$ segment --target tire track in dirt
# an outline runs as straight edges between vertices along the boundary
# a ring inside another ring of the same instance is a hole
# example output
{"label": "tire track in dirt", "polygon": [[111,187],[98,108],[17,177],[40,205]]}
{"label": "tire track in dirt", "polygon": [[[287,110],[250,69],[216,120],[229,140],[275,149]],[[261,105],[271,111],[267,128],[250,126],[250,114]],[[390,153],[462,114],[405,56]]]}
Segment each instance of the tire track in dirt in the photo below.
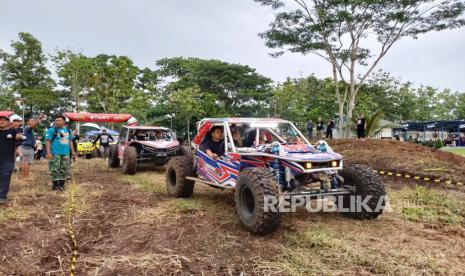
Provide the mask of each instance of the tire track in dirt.
{"label": "tire track in dirt", "polygon": [[[80,192],[85,198],[86,212],[76,214],[75,222],[79,247],[79,256],[76,267],[76,274],[121,275],[189,275],[236,274],[253,271],[255,264],[250,260],[270,259],[279,252],[272,241],[268,242],[265,238],[256,238],[241,229],[236,220],[229,217],[234,209],[233,200],[228,194],[209,191],[206,200],[215,201],[214,204],[229,208],[225,217],[220,216],[198,209],[173,210],[181,201],[167,197],[166,192],[158,193],[148,193],[120,180],[122,176],[119,170],[111,170],[97,166],[98,168],[77,172],[76,177]],[[218,212],[225,213],[224,209]]]}
{"label": "tire track in dirt", "polygon": [[[119,170],[109,170],[102,160],[80,160],[74,168],[76,180],[76,211],[73,217],[79,249],[75,275],[239,275],[242,271],[249,275],[285,275],[300,272],[304,274],[454,274],[465,269],[463,262],[465,246],[465,231],[463,226],[405,220],[399,213],[386,213],[373,221],[355,221],[336,214],[299,212],[291,214],[284,214],[281,228],[272,235],[264,237],[253,236],[239,227],[232,194],[196,185],[192,199],[174,199],[167,196],[163,186],[164,176],[162,171],[140,172],[133,178],[124,177]],[[15,215],[1,219],[4,209],[0,209],[0,275],[68,275],[72,253],[67,235],[66,194],[51,191],[45,162],[34,167],[34,180],[27,182],[15,182],[12,187],[12,203],[5,209]],[[395,178],[387,178],[387,187],[401,188],[406,184]],[[397,194],[403,190],[391,190],[387,193]],[[133,183],[145,181],[141,187]],[[400,197],[397,204],[405,204]],[[451,194],[456,191],[440,191]],[[399,212],[400,206],[392,206]],[[299,241],[295,245],[289,241]]]}
{"label": "tire track in dirt", "polygon": [[0,206],[0,275],[63,275],[68,273],[68,260],[70,260],[71,253],[66,235],[66,194],[51,190],[48,172],[45,162],[40,162],[31,167],[32,179],[24,181],[18,179],[18,175],[14,174],[9,195],[10,199],[8,206]]}

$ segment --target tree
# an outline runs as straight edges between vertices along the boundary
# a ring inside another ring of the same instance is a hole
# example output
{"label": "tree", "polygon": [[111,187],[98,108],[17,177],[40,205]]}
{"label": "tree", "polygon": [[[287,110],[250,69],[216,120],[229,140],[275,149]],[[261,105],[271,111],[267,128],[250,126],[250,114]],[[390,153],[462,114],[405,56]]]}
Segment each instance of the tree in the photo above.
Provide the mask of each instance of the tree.
{"label": "tree", "polygon": [[465,119],[465,93],[460,93],[462,94],[458,94],[457,99],[458,97],[457,105],[458,103],[455,116],[458,119]]}
{"label": "tree", "polygon": [[[416,38],[420,35],[432,31],[439,31],[462,27],[465,23],[462,17],[465,7],[464,0],[343,0],[295,0],[291,1],[271,0],[255,0],[256,2],[280,11],[270,25],[270,29],[259,35],[266,41],[266,47],[279,50],[272,56],[280,56],[286,51],[297,53],[316,55],[331,63],[335,92],[339,107],[339,123],[343,122],[345,116],[350,123],[353,114],[357,95],[369,76],[396,42],[403,38],[408,37]],[[378,41],[379,49],[373,51],[363,46],[368,41]],[[346,85],[342,94],[339,85],[340,80]],[[295,6],[291,7],[288,2],[292,2]]]}
{"label": "tree", "polygon": [[236,64],[232,64],[217,60],[207,60],[196,58],[188,58],[178,57],[159,60],[156,63],[159,68],[158,72],[160,76],[173,80],[165,87],[165,91],[168,97],[171,92],[197,86],[203,92],[208,92],[216,95],[216,113],[225,115],[236,116],[265,116],[269,108],[268,103],[272,93],[271,80],[257,73],[252,67]]}
{"label": "tree", "polygon": [[377,134],[384,128],[388,126],[387,122],[383,120],[383,118],[385,114],[383,110],[379,109],[374,112],[370,114],[367,115],[366,122],[367,122],[366,133],[365,132],[366,137],[373,137]]}
{"label": "tree", "polygon": [[10,91],[5,87],[2,86],[0,80],[0,110],[8,110],[12,109],[12,108],[14,101],[11,91]]}
{"label": "tree", "polygon": [[[37,39],[30,34],[22,32],[18,34],[19,38],[18,41],[12,41],[11,47],[14,53],[0,52],[0,58],[3,62],[0,66],[0,72],[2,81],[8,89],[6,91],[19,94],[20,97],[25,99],[25,104],[27,108],[28,115],[32,115],[35,113],[46,112],[52,110],[57,97],[53,89],[55,84],[51,77],[51,73],[46,65],[47,59],[43,52],[42,45]],[[8,95],[12,98],[12,94]]]}
{"label": "tree", "polygon": [[57,74],[60,78],[60,83],[69,93],[73,100],[74,110],[78,112],[82,111],[81,104],[87,100],[84,97],[88,94],[92,80],[94,68],[94,64],[92,58],[87,57],[79,53],[75,53],[69,50],[65,51],[58,51],[54,57],[52,58],[55,63]]}
{"label": "tree", "polygon": [[209,95],[204,95],[198,87],[190,87],[185,89],[176,91],[172,93],[169,98],[169,102],[171,106],[172,110],[174,110],[177,116],[177,117],[186,119],[187,133],[189,144],[191,140],[190,133],[190,129],[191,123],[193,118],[198,117],[205,115],[205,111],[199,103],[205,100],[205,96]]}
{"label": "tree", "polygon": [[412,119],[416,121],[427,121],[433,119],[437,119],[435,115],[435,105],[437,101],[437,89],[430,87],[419,87],[416,91],[417,96],[414,107],[414,111]]}
{"label": "tree", "polygon": [[333,119],[336,100],[333,93],[327,93],[334,88],[331,80],[319,80],[314,76],[310,76],[306,78],[296,79],[287,79],[282,85],[278,85],[274,91],[271,103],[275,116],[290,120],[304,126],[309,120],[315,121],[320,117],[327,119]]}
{"label": "tree", "polygon": [[459,93],[453,92],[449,89],[445,89],[437,93],[434,113],[437,119],[444,120],[450,120],[457,119],[456,115],[459,102]]}
{"label": "tree", "polygon": [[125,56],[111,56],[102,54],[92,58],[93,68],[93,72],[90,83],[89,94],[87,98],[89,109],[95,112],[116,113],[125,108],[132,98],[136,82],[137,77],[139,73],[139,68],[135,66],[132,60]]}

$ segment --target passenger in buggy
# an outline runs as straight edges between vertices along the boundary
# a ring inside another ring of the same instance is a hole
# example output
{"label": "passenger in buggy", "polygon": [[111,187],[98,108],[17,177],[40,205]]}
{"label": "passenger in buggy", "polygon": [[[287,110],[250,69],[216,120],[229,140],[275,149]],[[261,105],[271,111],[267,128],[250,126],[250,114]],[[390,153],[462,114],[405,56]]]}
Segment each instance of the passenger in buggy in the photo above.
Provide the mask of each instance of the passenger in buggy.
{"label": "passenger in buggy", "polygon": [[201,146],[202,151],[203,151],[211,158],[215,160],[224,155],[225,151],[224,140],[224,131],[222,127],[218,126],[214,126],[206,136]]}

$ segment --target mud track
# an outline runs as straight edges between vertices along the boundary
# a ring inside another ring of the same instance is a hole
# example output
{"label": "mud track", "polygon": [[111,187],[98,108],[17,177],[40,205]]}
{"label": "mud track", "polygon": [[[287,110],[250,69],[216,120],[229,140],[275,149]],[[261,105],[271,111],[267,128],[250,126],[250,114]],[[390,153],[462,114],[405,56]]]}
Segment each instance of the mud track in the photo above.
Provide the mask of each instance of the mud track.
{"label": "mud track", "polygon": [[[75,223],[78,251],[76,275],[239,275],[243,272],[247,275],[258,275],[361,274],[459,274],[464,271],[465,231],[461,225],[407,221],[394,212],[384,214],[376,221],[354,221],[337,214],[320,213],[310,214],[302,210],[296,213],[285,215],[281,229],[269,237],[256,237],[242,230],[237,222],[232,194],[227,191],[220,191],[197,185],[192,199],[172,199],[165,194],[163,170],[145,171],[133,177],[123,176],[119,170],[111,170],[100,160],[81,160],[73,168],[77,184]],[[11,195],[12,201],[8,207],[0,207],[0,275],[69,275],[71,255],[70,242],[66,234],[66,213],[67,195],[50,191],[45,163],[34,165],[34,179],[27,181],[14,181]],[[330,241],[326,243],[315,243],[304,238],[296,245],[291,241],[314,230],[327,232]],[[400,185],[387,181],[387,185]]]}

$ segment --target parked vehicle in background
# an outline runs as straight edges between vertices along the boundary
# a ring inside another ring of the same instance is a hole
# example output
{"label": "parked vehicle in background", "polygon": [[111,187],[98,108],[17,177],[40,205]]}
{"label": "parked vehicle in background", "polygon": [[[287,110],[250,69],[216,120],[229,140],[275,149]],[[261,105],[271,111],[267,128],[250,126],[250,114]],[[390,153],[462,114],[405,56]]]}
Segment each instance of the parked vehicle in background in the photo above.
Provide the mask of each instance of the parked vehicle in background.
{"label": "parked vehicle in background", "polygon": [[162,166],[166,164],[171,157],[182,154],[186,149],[181,147],[174,134],[170,129],[162,127],[152,126],[124,126],[121,131],[119,136],[118,143],[110,146],[110,149],[108,162],[109,166],[113,168],[121,166],[124,174],[135,174],[138,165],[146,164],[154,166]]}

